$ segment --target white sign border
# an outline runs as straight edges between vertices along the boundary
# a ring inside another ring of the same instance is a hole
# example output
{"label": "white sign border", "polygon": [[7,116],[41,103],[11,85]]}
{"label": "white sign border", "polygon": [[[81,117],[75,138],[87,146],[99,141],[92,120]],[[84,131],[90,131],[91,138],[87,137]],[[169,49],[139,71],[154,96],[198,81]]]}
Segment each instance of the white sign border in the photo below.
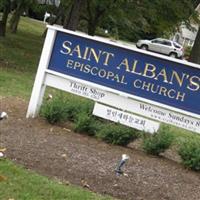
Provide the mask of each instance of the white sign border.
{"label": "white sign border", "polygon": [[[34,84],[31,97],[28,108],[26,117],[36,117],[39,111],[43,98],[46,87],[45,82],[45,78],[49,76],[50,74],[70,80],[77,80],[76,78],[56,72],[48,69],[48,67],[53,47],[57,31],[59,31],[75,35],[82,37],[87,38],[109,44],[126,49],[133,50],[132,48],[124,45],[105,40],[79,33],[71,31],[61,28],[57,26],[48,26],[47,36],[46,37],[43,48]],[[133,99],[156,106],[179,113],[199,119],[200,119],[200,115],[183,110],[163,104],[153,101],[136,96],[119,91],[103,86],[90,82],[83,80],[78,80],[82,82],[80,83],[86,84],[91,86],[114,94],[119,95],[125,98],[129,98]],[[179,63],[186,65],[190,65],[188,67],[200,68],[200,66],[196,64],[183,61],[172,58],[138,49],[134,49],[134,51],[141,52],[144,54],[146,54],[164,59],[170,60],[174,62]]]}

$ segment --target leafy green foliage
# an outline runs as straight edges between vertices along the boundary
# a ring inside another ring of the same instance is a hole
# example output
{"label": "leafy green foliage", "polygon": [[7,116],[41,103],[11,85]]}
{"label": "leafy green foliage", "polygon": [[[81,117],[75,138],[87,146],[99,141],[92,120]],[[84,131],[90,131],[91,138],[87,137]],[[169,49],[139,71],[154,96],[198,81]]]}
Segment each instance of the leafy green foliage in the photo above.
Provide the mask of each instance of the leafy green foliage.
{"label": "leafy green foliage", "polygon": [[88,100],[84,101],[86,100],[72,96],[66,96],[65,107],[67,115],[68,116],[67,119],[71,121],[75,121],[78,118],[79,114],[84,113],[88,113],[86,114],[91,115],[93,107],[93,105],[94,103]]}
{"label": "leafy green foliage", "polygon": [[29,16],[34,18],[36,19],[43,20],[45,13],[46,12],[50,13],[55,15],[58,11],[58,8],[56,6],[52,5],[44,5],[38,4],[34,4],[30,7],[29,12]]}
{"label": "leafy green foliage", "polygon": [[157,133],[156,133],[153,135],[148,135],[144,136],[143,141],[143,145],[142,145],[144,150],[149,154],[158,155],[163,152],[167,149],[169,148],[173,141],[174,137],[170,131],[169,126],[164,125],[162,126],[161,126]]}
{"label": "leafy green foliage", "polygon": [[189,59],[191,53],[192,47],[191,46],[187,46],[184,50],[184,57],[187,59]]}
{"label": "leafy green foliage", "polygon": [[97,121],[92,116],[85,112],[81,113],[77,116],[77,117],[75,121],[74,128],[75,131],[80,133],[84,133],[89,135],[94,136],[99,129],[100,128]]}
{"label": "leafy green foliage", "polygon": [[178,151],[179,155],[181,156],[182,162],[185,166],[191,168],[191,169],[196,171],[200,171],[200,142],[198,140],[194,140],[190,139],[182,143]]}
{"label": "leafy green foliage", "polygon": [[90,33],[91,28],[94,34],[95,30],[98,26],[109,31],[109,34],[113,37],[131,41],[136,41],[140,38],[152,38],[165,35],[168,35],[175,30],[180,23],[184,21],[188,25],[188,20],[194,11],[194,6],[192,0],[185,0],[181,1],[167,0],[163,1],[157,0],[151,1],[147,0],[139,1],[132,1],[110,0],[105,1],[93,0],[88,0],[88,4],[87,8],[82,16],[82,20],[86,20],[88,23],[88,32]]}
{"label": "leafy green foliage", "polygon": [[89,101],[84,101],[83,99],[75,97],[71,95],[65,95],[62,93],[54,95],[52,99],[45,102],[44,103],[41,108],[41,116],[42,116],[47,119],[48,122],[52,124],[59,122],[64,122],[68,120],[71,121],[75,121],[81,113],[85,113],[89,115],[91,115],[93,106],[93,102]]}
{"label": "leafy green foliage", "polygon": [[1,0],[0,3],[0,9],[2,12],[4,5],[4,0]]}
{"label": "leafy green foliage", "polygon": [[67,116],[67,120],[72,121],[74,121],[77,116],[80,112],[82,108],[83,107],[84,107],[82,103],[76,98],[70,98],[66,97],[65,105],[65,109]]}
{"label": "leafy green foliage", "polygon": [[109,123],[102,126],[101,130],[98,132],[96,136],[99,138],[100,138],[108,143],[120,145],[125,146],[127,145],[139,136],[137,131],[131,128],[129,128],[125,126],[118,124],[113,124]]}
{"label": "leafy green foliage", "polygon": [[90,135],[96,135],[100,138],[109,143],[121,145],[126,145],[138,137],[138,133],[133,129],[117,124],[105,123],[101,122],[93,116],[92,117],[93,102],[89,101],[84,101],[83,99],[71,96],[58,95],[54,97],[50,100],[45,102],[42,106],[41,111],[41,116],[47,119],[48,122],[52,124],[69,120],[74,122],[74,131]]}
{"label": "leafy green foliage", "polygon": [[58,97],[54,97],[54,99],[48,101],[44,104],[42,105],[40,114],[41,114],[42,117],[46,118],[49,123],[54,124],[58,122],[63,122],[67,120],[68,116],[67,114],[68,114],[65,106],[66,104],[66,100],[61,96],[56,96]]}

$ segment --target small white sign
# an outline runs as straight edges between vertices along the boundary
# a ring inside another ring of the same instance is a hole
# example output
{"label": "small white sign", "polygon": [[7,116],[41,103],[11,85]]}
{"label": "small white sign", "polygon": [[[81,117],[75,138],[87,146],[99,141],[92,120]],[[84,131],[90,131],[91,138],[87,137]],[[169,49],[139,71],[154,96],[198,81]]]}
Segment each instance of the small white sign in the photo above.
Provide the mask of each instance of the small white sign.
{"label": "small white sign", "polygon": [[97,103],[95,103],[94,109],[92,114],[102,118],[116,122],[133,128],[150,133],[154,133],[158,131],[159,127],[159,123],[149,120],[133,114],[126,112],[110,107]]}

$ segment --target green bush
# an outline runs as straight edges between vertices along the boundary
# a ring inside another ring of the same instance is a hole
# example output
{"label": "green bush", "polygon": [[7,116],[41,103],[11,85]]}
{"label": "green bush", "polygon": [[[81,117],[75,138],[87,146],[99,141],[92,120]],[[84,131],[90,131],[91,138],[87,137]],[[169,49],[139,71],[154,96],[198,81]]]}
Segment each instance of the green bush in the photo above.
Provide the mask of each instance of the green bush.
{"label": "green bush", "polygon": [[96,136],[99,138],[100,138],[106,142],[109,143],[125,146],[129,144],[132,141],[137,138],[138,138],[138,132],[135,130],[131,128],[118,124],[104,124],[101,129],[97,134]]}
{"label": "green bush", "polygon": [[182,162],[185,166],[190,168],[191,169],[196,171],[200,171],[200,142],[195,140],[191,140],[193,139],[189,140],[188,140],[182,143],[178,151],[179,155],[181,156]]}
{"label": "green bush", "polygon": [[174,137],[170,131],[168,126],[161,126],[157,133],[156,133],[153,135],[146,135],[143,139],[143,145],[142,143],[143,148],[147,153],[155,155],[158,155],[163,152],[170,147],[174,138]]}
{"label": "green bush", "polygon": [[57,96],[52,99],[47,101],[43,104],[41,108],[40,115],[46,119],[49,123],[54,124],[58,122],[65,122],[63,121],[67,120],[68,116],[67,114],[65,104],[66,106],[66,100],[61,96]]}
{"label": "green bush", "polygon": [[184,51],[184,55],[185,59],[188,59],[190,56],[192,48],[191,46],[186,46],[188,47],[185,47]]}
{"label": "green bush", "polygon": [[90,135],[95,135],[97,131],[99,128],[99,126],[96,120],[92,117],[93,116],[87,113],[83,112],[81,113],[77,116],[77,117],[75,121],[74,127],[74,131],[87,134]]}
{"label": "green bush", "polygon": [[67,119],[70,121],[74,121],[77,116],[81,111],[82,104],[81,103],[81,102],[75,99],[67,99],[65,105],[65,110],[67,114]]}
{"label": "green bush", "polygon": [[69,98],[69,96],[66,100],[66,103],[65,108],[67,113],[68,119],[69,120],[74,122],[78,117],[81,113],[88,113],[90,115],[92,113],[93,107],[93,102],[89,101],[84,101],[81,99],[80,101],[80,98]]}
{"label": "green bush", "polygon": [[34,4],[30,7],[32,8],[29,8],[29,17],[31,17],[39,20],[43,20],[45,13],[46,12],[51,13],[55,15],[57,12],[58,11],[56,6],[52,5],[46,5],[40,4],[36,3],[38,4]]}
{"label": "green bush", "polygon": [[50,100],[43,103],[45,104],[42,105],[40,114],[45,118],[46,118],[49,123],[53,124],[59,122],[63,122],[68,120],[74,122],[78,117],[81,113],[87,113],[90,115],[91,115],[93,107],[93,102],[89,101],[85,101],[82,99],[71,96],[66,96],[61,93],[60,95],[56,95]]}

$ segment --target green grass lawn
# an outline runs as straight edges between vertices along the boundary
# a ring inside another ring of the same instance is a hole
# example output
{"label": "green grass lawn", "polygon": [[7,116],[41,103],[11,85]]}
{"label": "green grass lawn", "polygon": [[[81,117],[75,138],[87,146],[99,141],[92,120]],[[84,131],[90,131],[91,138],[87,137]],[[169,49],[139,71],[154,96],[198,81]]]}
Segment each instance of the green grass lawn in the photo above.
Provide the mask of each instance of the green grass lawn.
{"label": "green grass lawn", "polygon": [[43,43],[42,35],[45,29],[45,27],[42,23],[31,20],[28,18],[22,18],[17,34],[11,34],[8,29],[7,33],[6,38],[0,38],[0,96],[19,96],[28,99],[30,96],[36,71],[38,65]]}
{"label": "green grass lawn", "polygon": [[[17,96],[29,100],[33,84],[39,61],[44,39],[42,37],[45,27],[42,23],[26,18],[22,17],[17,34],[11,34],[7,29],[7,34],[5,38],[0,38],[0,96]],[[3,200],[13,199],[18,200],[69,200],[90,200],[112,199],[107,197],[102,197],[91,192],[74,186],[65,186],[26,170],[21,167],[15,165],[7,160],[0,160],[0,199]],[[7,177],[7,180],[1,181],[1,176]]]}
{"label": "green grass lawn", "polygon": [[2,159],[4,160],[0,160],[0,199],[3,200],[13,199],[18,200],[109,200],[113,199],[109,197],[104,197],[90,192],[81,188],[70,185],[64,185],[48,179],[48,178],[35,174],[37,173],[31,172],[26,170],[22,167],[14,165],[12,162]]}
{"label": "green grass lawn", "polygon": [[26,72],[18,72],[17,70],[7,69],[3,68],[2,70],[1,68],[0,79],[0,96],[19,96],[23,98],[28,99],[30,96],[31,91],[34,79],[34,75]]}

